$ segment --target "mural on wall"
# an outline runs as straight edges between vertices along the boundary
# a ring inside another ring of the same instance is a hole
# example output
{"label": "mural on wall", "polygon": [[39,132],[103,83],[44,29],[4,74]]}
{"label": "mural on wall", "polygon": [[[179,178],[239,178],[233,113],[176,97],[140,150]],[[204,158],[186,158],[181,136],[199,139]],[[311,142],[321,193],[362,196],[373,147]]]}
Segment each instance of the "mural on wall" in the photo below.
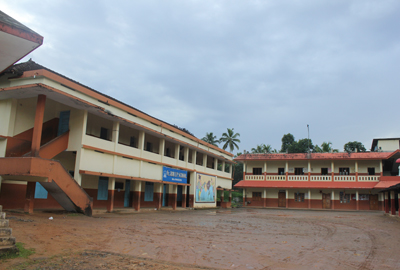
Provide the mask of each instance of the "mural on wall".
{"label": "mural on wall", "polygon": [[215,203],[216,199],[216,178],[217,177],[208,175],[202,174],[197,174],[196,184],[195,197],[195,202],[198,203]]}

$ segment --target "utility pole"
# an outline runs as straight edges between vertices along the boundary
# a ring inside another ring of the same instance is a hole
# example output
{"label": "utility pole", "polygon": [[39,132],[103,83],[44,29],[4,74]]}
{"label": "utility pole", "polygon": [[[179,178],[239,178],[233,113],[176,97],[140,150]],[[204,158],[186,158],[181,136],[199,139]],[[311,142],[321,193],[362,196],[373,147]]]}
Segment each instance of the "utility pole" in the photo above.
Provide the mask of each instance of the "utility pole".
{"label": "utility pole", "polygon": [[309,128],[309,124],[307,124],[308,134],[308,154],[310,154],[310,143]]}

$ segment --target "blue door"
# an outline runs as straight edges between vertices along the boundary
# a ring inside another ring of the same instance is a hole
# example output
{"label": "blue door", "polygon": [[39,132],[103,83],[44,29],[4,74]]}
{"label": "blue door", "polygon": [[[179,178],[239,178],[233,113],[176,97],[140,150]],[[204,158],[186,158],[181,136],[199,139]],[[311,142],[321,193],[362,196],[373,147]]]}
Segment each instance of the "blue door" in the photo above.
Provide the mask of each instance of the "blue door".
{"label": "blue door", "polygon": [[145,192],[144,201],[153,201],[154,189],[154,183],[150,182],[146,182],[145,187]]}
{"label": "blue door", "polygon": [[98,189],[97,200],[108,200],[108,177],[99,177],[98,185]]}
{"label": "blue door", "polygon": [[36,182],[35,193],[34,198],[37,199],[47,199],[48,195],[48,193],[46,189],[38,182]]}
{"label": "blue door", "polygon": [[124,203],[124,207],[129,207],[130,197],[130,185],[131,181],[130,180],[126,180],[125,186]]}
{"label": "blue door", "polygon": [[162,206],[166,206],[167,204],[167,186],[165,183],[163,186],[163,195]]}
{"label": "blue door", "polygon": [[58,127],[58,131],[57,136],[59,136],[64,133],[68,131],[69,129],[69,123],[70,115],[70,111],[62,111],[61,113],[60,111],[59,123]]}
{"label": "blue door", "polygon": [[182,186],[179,185],[177,188],[177,202],[182,202]]}

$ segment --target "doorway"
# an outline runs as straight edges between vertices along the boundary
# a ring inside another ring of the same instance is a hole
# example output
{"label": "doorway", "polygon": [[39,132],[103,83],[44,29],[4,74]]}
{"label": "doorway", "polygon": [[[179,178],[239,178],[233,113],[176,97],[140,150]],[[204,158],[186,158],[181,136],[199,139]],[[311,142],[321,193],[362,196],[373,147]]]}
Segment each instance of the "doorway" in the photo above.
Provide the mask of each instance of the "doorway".
{"label": "doorway", "polygon": [[278,207],[286,207],[286,191],[280,191],[278,194]]}
{"label": "doorway", "polygon": [[370,210],[379,210],[378,199],[378,195],[376,194],[372,195],[371,193],[369,196],[369,200]]}
{"label": "doorway", "polygon": [[331,209],[331,194],[327,193],[323,193],[322,196],[322,208],[325,209]]}
{"label": "doorway", "polygon": [[163,187],[163,194],[162,205],[163,207],[167,206],[167,184],[164,184]]}
{"label": "doorway", "polygon": [[126,180],[125,185],[124,202],[124,207],[129,207],[130,205],[130,185],[131,181],[130,180]]}

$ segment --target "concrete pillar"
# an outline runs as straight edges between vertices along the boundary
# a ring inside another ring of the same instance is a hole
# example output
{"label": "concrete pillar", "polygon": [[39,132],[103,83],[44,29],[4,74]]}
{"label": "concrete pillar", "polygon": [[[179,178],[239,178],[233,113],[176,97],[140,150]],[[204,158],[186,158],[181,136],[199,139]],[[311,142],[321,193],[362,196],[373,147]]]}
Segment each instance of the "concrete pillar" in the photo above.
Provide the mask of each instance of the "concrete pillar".
{"label": "concrete pillar", "polygon": [[335,194],[334,190],[332,190],[331,195],[331,209],[334,210],[335,208],[335,202],[334,197],[335,199]]}
{"label": "concrete pillar", "polygon": [[289,196],[288,189],[286,189],[286,208],[289,208],[289,197],[288,199]]}
{"label": "concrete pillar", "polygon": [[359,210],[359,193],[357,189],[356,194],[356,210]]}
{"label": "concrete pillar", "polygon": [[216,158],[214,158],[214,169],[217,170],[218,170],[218,159]]}
{"label": "concrete pillar", "polygon": [[107,204],[107,212],[111,212],[113,211],[114,203],[114,198],[115,178],[109,178],[108,187],[108,192],[109,194]]}
{"label": "concrete pillar", "polygon": [[116,145],[118,145],[119,138],[119,134],[120,124],[118,121],[114,121],[113,123],[112,138],[112,142],[116,143],[115,144],[114,150],[115,149],[116,151]]}
{"label": "concrete pillar", "polygon": [[154,183],[154,196],[156,203],[156,208],[157,210],[161,209],[162,205],[162,201],[163,187],[163,183]]}
{"label": "concrete pillar", "polygon": [[179,144],[175,144],[175,154],[174,152],[175,156],[173,157],[177,160],[177,164],[179,160],[180,145]]}
{"label": "concrete pillar", "polygon": [[221,198],[220,196],[221,201],[221,205],[222,207],[222,203],[224,202],[224,190],[221,190]]}
{"label": "concrete pillar", "polygon": [[[264,162],[264,166],[263,171],[265,176],[267,173],[267,162]],[[264,179],[265,181],[265,178]]]}
{"label": "concrete pillar", "polygon": [[355,181],[358,182],[358,163],[359,162],[355,161]]}
{"label": "concrete pillar", "polygon": [[395,199],[395,193],[394,191],[390,191],[391,199],[391,215],[396,215]]}
{"label": "concrete pillar", "polygon": [[[286,181],[288,181],[289,177],[288,178],[289,174],[288,176],[289,167],[288,162],[287,160],[285,164],[285,169]],[[287,198],[287,193],[286,195],[286,200]],[[287,205],[286,206],[287,208]]]}
{"label": "concrete pillar", "polygon": [[[71,127],[76,127],[73,132],[75,132],[78,134],[80,143],[83,144],[83,139],[86,134],[88,113],[86,110],[82,111],[73,111],[75,110],[71,111],[70,124]],[[81,161],[86,159],[84,159],[83,155],[84,156],[85,149],[81,148],[78,148],[76,152],[76,157],[74,171],[74,178],[76,182],[80,185],[82,185],[82,176],[79,172],[81,167]],[[70,133],[70,136],[72,136],[72,133]]]}
{"label": "concrete pillar", "polygon": [[388,196],[389,198],[389,193],[387,192],[385,192],[385,198],[384,202],[385,208],[385,213],[389,213],[389,201]]}
{"label": "concrete pillar", "polygon": [[141,155],[142,157],[142,153],[144,149],[145,136],[145,132],[143,131],[139,131],[138,145],[138,149],[141,151]]}
{"label": "concrete pillar", "polygon": [[34,198],[35,192],[36,182],[27,182],[26,195],[24,207],[24,212],[26,213],[31,214],[33,213],[34,205]]}
{"label": "concrete pillar", "polygon": [[311,191],[312,190],[308,189],[308,209],[311,209]]}
{"label": "concrete pillar", "polygon": [[334,181],[334,163],[332,160],[331,165],[331,179],[332,177],[331,181]]}
{"label": "concrete pillar", "polygon": [[44,113],[46,100],[46,96],[44,95],[38,95],[37,102],[35,117],[33,132],[31,148],[31,156],[34,157],[38,157],[41,143],[41,139],[43,123]]}
{"label": "concrete pillar", "polygon": [[187,192],[187,186],[182,186],[182,208],[186,208]]}
{"label": "concrete pillar", "polygon": [[203,166],[206,167],[207,167],[207,154],[203,153]]}
{"label": "concrete pillar", "polygon": [[246,189],[243,189],[243,206],[246,206]]}
{"label": "concrete pillar", "polygon": [[263,197],[262,195],[263,203],[263,207],[266,207],[267,205],[267,189],[264,189],[263,192]]}
{"label": "concrete pillar", "polygon": [[311,163],[312,162],[308,161],[308,181],[312,180],[311,179]]}
{"label": "concrete pillar", "polygon": [[197,152],[198,151],[194,150],[192,152],[192,160],[193,166],[195,169],[197,157]]}
{"label": "concrete pillar", "polygon": [[134,185],[133,197],[132,200],[133,200],[132,203],[133,208],[137,211],[140,211],[141,199],[141,191],[142,181],[133,181]]}
{"label": "concrete pillar", "polygon": [[186,163],[186,167],[189,159],[189,150],[190,150],[187,146],[184,150],[184,160]]}
{"label": "concrete pillar", "polygon": [[243,180],[245,180],[246,172],[246,161],[244,161],[243,164]]}
{"label": "concrete pillar", "polygon": [[[232,192],[230,189],[229,194],[229,203],[233,202],[232,201]],[[399,199],[400,201],[400,197],[399,195]],[[400,212],[400,211],[399,210],[399,212]]]}

